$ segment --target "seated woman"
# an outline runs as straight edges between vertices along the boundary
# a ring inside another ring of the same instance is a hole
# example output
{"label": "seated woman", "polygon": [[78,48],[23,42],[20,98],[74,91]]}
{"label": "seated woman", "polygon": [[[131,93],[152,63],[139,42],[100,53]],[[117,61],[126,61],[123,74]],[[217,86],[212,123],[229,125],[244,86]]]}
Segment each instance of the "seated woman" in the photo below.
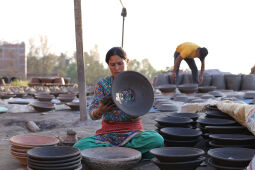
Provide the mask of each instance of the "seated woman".
{"label": "seated woman", "polygon": [[143,158],[148,159],[154,157],[149,152],[152,148],[163,147],[164,143],[163,137],[154,131],[144,131],[143,126],[139,117],[132,117],[128,115],[120,110],[109,100],[105,100],[111,93],[111,87],[113,79],[120,73],[124,71],[125,65],[128,61],[126,54],[122,48],[118,47],[113,47],[107,52],[105,60],[111,72],[112,76],[100,79],[96,86],[94,95],[93,100],[89,108],[89,114],[93,120],[97,120],[102,118],[102,128],[96,132],[95,136],[86,137],[78,141],[74,146],[75,147],[84,150],[90,148],[99,147],[103,147],[118,146],[136,149],[142,153]]}

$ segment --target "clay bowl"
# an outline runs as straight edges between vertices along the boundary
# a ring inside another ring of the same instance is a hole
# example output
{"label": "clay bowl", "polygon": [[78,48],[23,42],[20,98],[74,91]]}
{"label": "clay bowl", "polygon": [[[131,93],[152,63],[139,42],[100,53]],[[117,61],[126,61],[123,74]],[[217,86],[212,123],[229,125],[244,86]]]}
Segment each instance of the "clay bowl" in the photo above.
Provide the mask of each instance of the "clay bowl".
{"label": "clay bowl", "polygon": [[163,84],[165,85],[160,85],[154,88],[161,90],[159,91],[163,92],[174,92],[176,88],[176,85],[172,84]]}
{"label": "clay bowl", "polygon": [[19,160],[19,162],[23,165],[27,165],[27,157],[16,156],[12,155],[14,157]]}
{"label": "clay bowl", "polygon": [[18,152],[16,152],[12,150],[10,150],[10,153],[14,156],[22,157],[26,157],[28,155],[26,153]]}
{"label": "clay bowl", "polygon": [[58,97],[57,98],[57,99],[64,103],[68,102],[72,102],[73,101],[75,97],[73,96],[60,96]]}
{"label": "clay bowl", "polygon": [[255,91],[248,91],[244,94],[243,98],[248,99],[254,99],[255,97]]}
{"label": "clay bowl", "polygon": [[8,99],[12,97],[15,97],[17,95],[13,94],[3,94],[0,96],[2,100],[3,99]]}
{"label": "clay bowl", "polygon": [[34,134],[26,134],[22,135],[17,135],[10,138],[9,142],[16,148],[20,148],[20,147],[24,149],[25,148],[31,148],[41,146],[55,145],[59,143],[59,140],[57,138],[53,137],[45,136]]}
{"label": "clay bowl", "polygon": [[222,92],[218,91],[210,91],[212,92],[207,92],[210,94],[214,96],[215,97],[223,97],[224,95]]}
{"label": "clay bowl", "polygon": [[214,141],[215,144],[226,145],[244,145],[242,144],[249,145],[253,145],[255,142],[255,136],[251,135],[235,134],[211,134],[210,136],[209,134],[209,138],[213,141]]}
{"label": "clay bowl", "polygon": [[70,146],[43,146],[45,147],[40,147],[31,149],[27,151],[27,153],[28,157],[34,160],[59,160],[68,158],[75,157],[79,155],[80,155],[80,150],[76,148],[74,148]]}
{"label": "clay bowl", "polygon": [[236,121],[232,120],[225,119],[209,118],[206,118],[202,119],[198,119],[197,121],[200,125],[200,126],[204,128],[206,126],[228,126],[235,125],[236,123]]}
{"label": "clay bowl", "polygon": [[191,125],[191,124],[193,121],[192,119],[188,118],[177,117],[173,117],[167,116],[169,117],[165,117],[157,118],[155,120],[156,122],[163,126],[174,127],[172,126],[177,127],[185,127]]}
{"label": "clay bowl", "polygon": [[212,158],[209,158],[207,161],[209,165],[210,165],[218,170],[242,170],[246,167],[231,167],[227,166],[217,165]]}
{"label": "clay bowl", "polygon": [[205,130],[209,133],[212,134],[234,134],[239,133],[239,134],[243,133],[248,132],[246,127],[242,126],[205,126]]}
{"label": "clay bowl", "polygon": [[68,158],[64,158],[59,160],[39,160],[31,158],[30,159],[28,156],[27,161],[35,164],[66,164],[72,162],[74,162],[81,159],[82,155],[81,157],[81,154]]}
{"label": "clay bowl", "polygon": [[55,98],[54,95],[36,95],[36,98],[40,101],[50,101]]}
{"label": "clay bowl", "polygon": [[[123,71],[116,76],[112,84],[111,92],[112,98],[116,106],[125,113],[129,115],[130,116],[138,117],[143,115],[149,112],[149,111],[153,105],[154,97],[153,89],[151,84],[146,77],[139,73],[134,71]],[[125,95],[128,94],[130,95]]]}
{"label": "clay bowl", "polygon": [[30,103],[27,101],[22,101],[14,100],[12,101],[8,101],[8,104],[13,104],[26,105]]}
{"label": "clay bowl", "polygon": [[215,90],[217,88],[214,86],[200,86],[199,88],[198,86],[198,91],[201,93],[207,93]]}
{"label": "clay bowl", "polygon": [[254,144],[252,145],[253,144],[248,145],[244,144],[236,145],[220,144],[215,143],[215,141],[209,141],[209,144],[211,148],[223,148],[230,147],[234,148],[232,147],[243,148],[252,148],[253,149],[254,148]]}
{"label": "clay bowl", "polygon": [[134,149],[122,147],[101,147],[97,148],[94,148],[88,149],[81,151],[83,157],[83,161],[86,168],[96,170],[125,170],[130,169],[136,165],[141,159],[141,152],[138,151]]}
{"label": "clay bowl", "polygon": [[36,111],[40,112],[44,112],[53,110],[55,107],[53,106],[55,105],[49,102],[45,102],[39,101],[40,102],[35,102],[30,104]]}
{"label": "clay bowl", "polygon": [[201,149],[190,147],[164,147],[160,148],[155,148],[151,150],[150,149],[150,153],[156,157],[160,162],[184,162],[198,159],[201,156],[205,154],[205,152]]}
{"label": "clay bowl", "polygon": [[[72,170],[82,170],[83,169],[82,165],[79,167]],[[33,169],[28,166],[27,165],[27,170],[35,170]]]}
{"label": "clay bowl", "polygon": [[214,118],[229,119],[234,119],[226,113],[222,112],[218,110],[219,111],[215,110],[210,110],[206,112],[206,117],[210,118]]}
{"label": "clay bowl", "polygon": [[13,151],[21,153],[26,153],[28,149],[22,148],[18,148],[14,146],[16,145],[12,145],[11,147],[11,151]]}
{"label": "clay bowl", "polygon": [[183,140],[176,140],[164,139],[165,143],[166,146],[171,147],[192,147],[196,145],[199,140],[199,139]]}
{"label": "clay bowl", "polygon": [[157,109],[162,112],[176,112],[178,109],[176,105],[174,104],[159,104],[158,106],[157,104]]}
{"label": "clay bowl", "polygon": [[188,128],[174,127],[170,128],[172,127],[166,127],[168,128],[164,128],[160,129],[160,134],[163,134],[161,135],[165,137],[163,138],[174,140],[189,140],[196,139],[203,133],[199,130]]}
{"label": "clay bowl", "polygon": [[215,164],[224,166],[235,167],[246,167],[252,159],[255,154],[255,150],[254,149],[244,148],[233,148],[229,147],[227,148],[217,148],[208,150],[207,154],[211,157],[212,157],[215,163]]}
{"label": "clay bowl", "polygon": [[192,93],[197,92],[198,89],[198,85],[196,84],[181,84],[183,85],[179,85],[178,88],[180,92],[185,93]]}
{"label": "clay bowl", "polygon": [[82,166],[81,161],[81,157],[75,161],[63,163],[57,164],[48,164],[46,161],[44,164],[32,163],[29,159],[27,164],[30,168],[34,169],[47,170],[63,170],[72,169],[76,169]]}
{"label": "clay bowl", "polygon": [[201,157],[195,160],[182,162],[161,162],[156,158],[151,159],[152,162],[157,165],[160,169],[161,170],[194,170],[206,159],[203,157]]}
{"label": "clay bowl", "polygon": [[163,126],[158,123],[155,124],[155,125],[158,129],[165,128],[168,126]]}
{"label": "clay bowl", "polygon": [[78,102],[69,102],[65,104],[71,108],[71,110],[77,111],[80,110],[80,103]]}
{"label": "clay bowl", "polygon": [[199,114],[193,113],[171,113],[167,115],[173,117],[178,117],[189,118],[193,120],[194,121],[195,121],[199,118]]}

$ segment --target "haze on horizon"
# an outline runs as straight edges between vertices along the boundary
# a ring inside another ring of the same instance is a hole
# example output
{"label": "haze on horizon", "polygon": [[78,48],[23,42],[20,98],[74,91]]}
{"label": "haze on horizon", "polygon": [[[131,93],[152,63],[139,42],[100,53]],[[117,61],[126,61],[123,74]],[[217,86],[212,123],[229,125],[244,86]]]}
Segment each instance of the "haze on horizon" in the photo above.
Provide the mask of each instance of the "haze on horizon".
{"label": "haze on horizon", "polygon": [[[130,59],[136,59],[140,61],[147,57],[155,69],[162,70],[173,65],[173,56],[176,46],[183,42],[189,41],[208,48],[209,54],[206,59],[206,69],[218,69],[225,72],[250,74],[250,70],[255,64],[255,60],[253,54],[255,34],[255,28],[254,19],[255,13],[253,0],[226,0],[222,1],[218,0],[211,1],[207,0],[139,0],[121,0],[127,9],[127,16],[125,20],[125,27],[124,48]],[[47,36],[52,52],[59,54],[60,52],[67,53],[70,57],[75,50],[75,41],[74,18],[73,0],[10,0],[6,1],[0,0],[0,18],[1,22],[0,33],[0,40],[10,42],[25,42],[28,48],[30,38],[39,39],[40,35]],[[97,44],[100,55],[100,61],[104,61],[105,54],[112,46],[121,46],[122,19],[121,14],[122,7],[119,0],[82,0],[83,30],[84,51],[88,52]],[[182,69],[189,68],[184,61],[181,66]],[[197,60],[198,69],[201,63]]]}

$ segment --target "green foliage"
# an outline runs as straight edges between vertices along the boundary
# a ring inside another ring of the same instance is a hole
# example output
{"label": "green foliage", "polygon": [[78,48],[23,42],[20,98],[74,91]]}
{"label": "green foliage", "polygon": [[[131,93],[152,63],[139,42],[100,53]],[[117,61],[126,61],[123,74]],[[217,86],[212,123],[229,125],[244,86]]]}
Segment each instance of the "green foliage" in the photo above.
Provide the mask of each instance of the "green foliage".
{"label": "green foliage", "polygon": [[12,81],[6,85],[11,86],[20,86],[25,87],[23,86],[28,86],[29,81],[15,80],[13,81]]}
{"label": "green foliage", "polygon": [[[85,62],[85,68],[86,84],[89,85],[95,85],[100,78],[110,75],[110,74],[109,70],[104,68],[103,64],[98,61],[95,57],[85,52],[84,54]],[[77,63],[75,62],[69,65],[66,72],[66,76],[70,77],[73,83],[74,81],[76,84],[78,80],[77,75]]]}

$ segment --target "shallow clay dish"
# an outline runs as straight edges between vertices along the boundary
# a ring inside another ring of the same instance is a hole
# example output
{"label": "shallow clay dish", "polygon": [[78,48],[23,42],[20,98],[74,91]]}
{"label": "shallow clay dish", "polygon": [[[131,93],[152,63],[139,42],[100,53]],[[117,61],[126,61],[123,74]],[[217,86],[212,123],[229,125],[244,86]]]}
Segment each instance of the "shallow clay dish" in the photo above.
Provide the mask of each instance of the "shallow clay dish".
{"label": "shallow clay dish", "polygon": [[255,145],[254,144],[252,145],[253,144],[249,145],[242,144],[238,145],[232,145],[224,144],[226,145],[222,144],[218,144],[214,142],[216,141],[211,140],[213,141],[209,141],[209,145],[213,148],[223,148],[230,147],[234,148],[232,147],[237,148],[235,147],[240,148],[252,148],[253,149]]}
{"label": "shallow clay dish", "polygon": [[30,158],[28,156],[27,160],[30,162],[38,164],[46,164],[44,163],[51,164],[63,164],[71,162],[78,160],[82,157],[81,154],[68,158],[64,158],[57,160],[42,160]]}
{"label": "shallow clay dish", "polygon": [[168,116],[177,117],[191,118],[194,122],[195,121],[199,118],[199,114],[193,113],[172,113],[168,114]]}
{"label": "shallow clay dish", "polygon": [[157,158],[153,158],[151,161],[155,164],[161,169],[159,170],[194,170],[206,159],[203,157],[201,157],[195,160],[182,162],[160,162]]}
{"label": "shallow clay dish", "polygon": [[1,96],[0,94],[0,98],[3,99],[8,99],[12,97],[15,97],[17,95],[13,94],[2,94]]}
{"label": "shallow clay dish", "polygon": [[166,117],[157,118],[154,120],[160,124],[160,125],[165,126],[181,126],[190,125],[193,121],[193,120],[189,118],[177,117],[171,117],[170,116]]}
{"label": "shallow clay dish", "polygon": [[218,170],[242,170],[246,167],[232,167],[226,166],[218,165],[214,162],[212,158],[209,158],[207,161],[209,165],[210,165]]}
{"label": "shallow clay dish", "polygon": [[200,139],[185,140],[176,140],[164,139],[165,141],[166,146],[171,147],[192,147],[196,145],[199,140]]}
{"label": "shallow clay dish", "polygon": [[215,163],[219,165],[224,165],[234,167],[243,166],[247,166],[252,159],[255,153],[255,151],[254,149],[244,148],[234,148],[229,147],[225,148],[217,148],[208,150],[207,154],[211,157],[212,157]]}
{"label": "shallow clay dish", "polygon": [[209,138],[213,140],[215,144],[226,145],[241,145],[245,144],[246,145],[250,145],[255,143],[255,136],[253,135],[234,134],[212,134],[208,136],[210,137]]}
{"label": "shallow clay dish", "polygon": [[159,161],[164,162],[183,162],[188,161],[195,160],[204,154],[206,153],[201,149],[190,147],[163,147],[161,148],[155,148],[151,150],[150,149],[150,153],[156,157]]}
{"label": "shallow clay dish", "polygon": [[154,88],[161,90],[159,91],[163,92],[171,92],[175,91],[176,87],[176,85],[172,84],[163,84],[165,85],[160,85]]}
{"label": "shallow clay dish", "polygon": [[198,85],[196,84],[181,84],[183,85],[179,85],[178,88],[180,91],[180,92],[185,93],[192,93],[197,92],[198,88]]}
{"label": "shallow clay dish", "polygon": [[63,162],[57,163],[49,163],[49,161],[45,161],[42,163],[38,163],[34,162],[32,159],[28,159],[27,161],[29,166],[30,165],[40,167],[46,167],[44,168],[50,167],[48,168],[58,167],[73,166],[78,164],[79,166],[81,163],[82,158],[81,156],[77,159],[72,161],[61,163]]}
{"label": "shallow clay dish", "polygon": [[40,112],[44,112],[53,110],[55,107],[53,106],[55,105],[49,102],[43,102],[39,101],[41,102],[35,102],[30,104],[36,111]]}
{"label": "shallow clay dish", "polygon": [[28,157],[37,160],[60,160],[62,159],[74,157],[80,154],[80,150],[76,148],[69,146],[43,146],[45,147],[40,147],[31,149],[27,151],[27,153]]}
{"label": "shallow clay dish", "polygon": [[126,170],[131,168],[137,164],[141,159],[141,152],[138,151],[134,149],[122,147],[100,147],[98,148],[94,148],[88,149],[81,151],[83,158],[84,164],[86,168],[96,170],[113,170],[111,169],[118,170]]}
{"label": "shallow clay dish", "polygon": [[23,101],[15,100],[17,101],[13,100],[15,101],[9,101],[8,104],[13,104],[26,105],[30,103],[27,101]]}
{"label": "shallow clay dish", "polygon": [[203,119],[198,119],[197,121],[200,125],[204,127],[205,126],[220,126],[225,125],[226,127],[226,125],[230,126],[231,125],[235,125],[236,123],[236,121],[232,120],[224,119],[210,118],[207,118]]}
{"label": "shallow clay dish", "polygon": [[137,72],[133,71],[126,71],[119,73],[113,80],[111,92],[113,100],[117,107],[128,115],[137,117],[145,114],[149,112],[153,105],[154,97],[153,89],[150,82],[149,83],[148,79],[141,74]]}
{"label": "shallow clay dish", "polygon": [[35,164],[31,164],[29,161],[27,165],[31,168],[37,170],[71,170],[76,169],[82,166],[81,161],[77,162],[79,163],[75,163],[70,165],[64,165],[60,164],[57,166],[48,166],[48,164],[45,164],[45,166],[40,166]]}
{"label": "shallow clay dish", "polygon": [[78,102],[69,102],[65,104],[71,108],[71,110],[77,111],[80,110],[80,103]]}
{"label": "shallow clay dish", "polygon": [[211,118],[215,118],[230,119],[234,119],[226,113],[220,111],[214,110],[210,110],[206,112],[206,117]]}
{"label": "shallow clay dish", "polygon": [[243,126],[205,126],[205,129],[208,133],[213,134],[228,134],[243,133],[248,130],[247,129],[247,128]]}
{"label": "shallow clay dish", "polygon": [[198,91],[201,93],[207,93],[215,90],[217,88],[214,86],[200,86],[199,88],[198,86]]}
{"label": "shallow clay dish", "polygon": [[16,146],[20,146],[25,148],[27,147],[44,146],[51,145],[55,145],[59,143],[59,140],[57,138],[53,137],[45,136],[34,134],[25,134],[23,135],[17,135],[10,138],[10,143],[14,145],[16,148]]}
{"label": "shallow clay dish", "polygon": [[196,139],[203,133],[199,130],[189,128],[175,127],[166,127],[168,128],[164,128],[160,129],[160,133],[164,135],[163,136],[167,138],[167,139],[178,140],[189,140]]}

